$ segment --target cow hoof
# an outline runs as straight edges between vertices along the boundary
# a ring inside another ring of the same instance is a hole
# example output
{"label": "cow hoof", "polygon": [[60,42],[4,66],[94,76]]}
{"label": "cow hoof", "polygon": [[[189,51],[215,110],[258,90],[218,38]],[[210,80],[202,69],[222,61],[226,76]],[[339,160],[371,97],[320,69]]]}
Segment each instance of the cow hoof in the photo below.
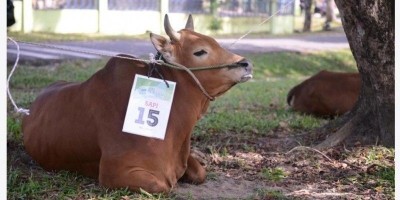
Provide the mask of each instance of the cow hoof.
{"label": "cow hoof", "polygon": [[137,171],[129,174],[132,176],[130,176],[131,180],[134,183],[130,183],[130,189],[133,190],[140,192],[141,189],[146,191],[146,192],[154,194],[155,193],[166,193],[170,192],[171,188],[171,187],[166,184],[165,182],[161,181],[151,173],[144,171]]}
{"label": "cow hoof", "polygon": [[164,182],[160,180],[155,176],[153,174],[143,170],[138,171],[134,171],[126,173],[116,173],[120,176],[116,177],[113,177],[108,174],[101,174],[99,180],[101,185],[111,188],[124,188],[128,187],[132,191],[140,192],[143,190],[149,193],[167,193],[171,191],[171,186],[169,186]]}
{"label": "cow hoof", "polygon": [[182,182],[187,183],[194,184],[196,185],[201,184],[205,182],[205,176],[199,177],[201,176],[194,176],[190,177],[185,174],[180,180]]}
{"label": "cow hoof", "polygon": [[180,178],[180,181],[183,182],[194,184],[201,184],[205,182],[206,176],[206,172],[204,168],[202,167],[200,168],[198,168],[197,171],[195,171],[187,170],[184,175]]}

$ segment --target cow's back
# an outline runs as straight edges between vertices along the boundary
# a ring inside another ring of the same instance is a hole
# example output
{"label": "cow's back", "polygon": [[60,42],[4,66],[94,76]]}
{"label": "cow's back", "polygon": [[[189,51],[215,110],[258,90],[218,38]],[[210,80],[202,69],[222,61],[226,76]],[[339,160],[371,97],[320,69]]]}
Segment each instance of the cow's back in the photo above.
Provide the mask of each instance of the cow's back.
{"label": "cow's back", "polygon": [[350,110],[358,99],[361,83],[360,77],[358,73],[340,73],[334,72],[322,71],[291,89],[287,97],[287,102],[294,110],[308,114],[312,114],[318,116],[331,116],[340,115]]}
{"label": "cow's back", "polygon": [[[93,116],[89,116],[86,110],[89,109],[84,103],[85,90],[81,83],[71,83],[62,81],[53,84],[43,90],[32,104],[30,108],[30,115],[25,116],[22,123],[22,129],[24,137],[24,146],[28,153],[43,167],[48,170],[53,170],[68,169],[73,171],[80,170],[80,172],[89,176],[96,177],[98,173],[93,166],[98,166],[98,162],[100,157],[100,151],[95,142],[96,138],[93,122]],[[69,119],[78,119],[73,122]]]}
{"label": "cow's back", "polygon": [[75,171],[88,176],[94,177],[98,176],[100,158],[106,149],[137,148],[133,146],[143,141],[130,134],[122,134],[122,125],[130,92],[135,74],[145,74],[147,69],[143,63],[135,62],[125,59],[111,58],[104,68],[100,70],[83,83],[72,83],[63,81],[52,84],[41,92],[30,107],[30,115],[24,117],[22,127],[24,138],[24,144],[27,151],[41,166],[48,170],[66,170]]}

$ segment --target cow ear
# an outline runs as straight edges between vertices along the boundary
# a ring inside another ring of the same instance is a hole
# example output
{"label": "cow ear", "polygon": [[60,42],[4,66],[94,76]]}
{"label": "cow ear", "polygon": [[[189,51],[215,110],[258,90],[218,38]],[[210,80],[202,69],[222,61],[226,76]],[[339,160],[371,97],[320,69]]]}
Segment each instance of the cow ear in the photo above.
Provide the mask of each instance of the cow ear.
{"label": "cow ear", "polygon": [[152,33],[150,33],[150,38],[153,45],[156,49],[156,50],[162,54],[163,54],[164,57],[168,59],[171,57],[172,53],[172,46],[169,40],[164,37],[163,36]]}

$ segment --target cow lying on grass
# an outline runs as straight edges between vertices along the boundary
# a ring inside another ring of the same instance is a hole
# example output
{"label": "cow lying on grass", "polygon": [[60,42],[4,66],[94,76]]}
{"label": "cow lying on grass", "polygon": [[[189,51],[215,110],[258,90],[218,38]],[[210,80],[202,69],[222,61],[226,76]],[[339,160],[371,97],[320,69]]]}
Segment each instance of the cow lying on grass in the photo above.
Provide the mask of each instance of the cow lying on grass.
{"label": "cow lying on grass", "polygon": [[287,102],[293,110],[320,117],[332,117],[344,114],[352,109],[358,98],[361,85],[361,80],[358,73],[343,73],[331,72],[323,70],[291,89],[287,96]]}
{"label": "cow lying on grass", "polygon": [[[113,57],[109,60],[105,67],[97,72],[86,81],[81,83],[57,82],[44,89],[32,104],[30,110],[30,115],[24,117],[22,126],[26,151],[46,170],[66,170],[78,172],[89,177],[98,178],[100,184],[110,188],[119,188],[126,187],[137,192],[140,188],[152,193],[169,192],[180,179],[197,184],[205,181],[205,170],[194,157],[190,156],[190,141],[191,133],[196,123],[206,111],[211,100],[202,93],[198,86],[187,72],[165,67],[158,67],[158,71],[165,79],[177,82],[166,133],[164,140],[157,139],[126,133],[122,131],[124,119],[133,82],[136,74],[148,75],[149,65],[142,62]],[[212,38],[193,31],[193,22],[190,15],[185,29],[176,32],[171,28],[167,15],[164,22],[165,30],[170,39],[154,34],[150,34],[150,39],[157,51],[161,53],[166,62],[175,62],[190,68],[202,66],[212,66],[228,64],[233,64],[229,67],[197,71],[193,72],[210,96],[215,97],[221,95],[236,84],[249,80],[252,76],[252,64],[247,60],[224,49]]]}

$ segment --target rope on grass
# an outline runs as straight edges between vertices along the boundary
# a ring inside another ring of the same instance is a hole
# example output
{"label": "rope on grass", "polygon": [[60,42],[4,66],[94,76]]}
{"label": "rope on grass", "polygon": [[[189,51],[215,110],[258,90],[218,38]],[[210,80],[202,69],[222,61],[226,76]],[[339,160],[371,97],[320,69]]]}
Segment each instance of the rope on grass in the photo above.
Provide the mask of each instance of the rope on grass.
{"label": "rope on grass", "polygon": [[11,102],[14,107],[14,108],[17,113],[21,113],[27,115],[29,115],[29,110],[27,109],[21,108],[17,106],[12,96],[9,88],[9,84],[12,76],[17,67],[19,61],[20,51],[18,43],[12,39],[13,38],[8,37],[8,40],[12,41],[16,47],[17,49],[17,57],[13,66],[12,70],[11,70],[7,80],[7,90],[8,96]]}

